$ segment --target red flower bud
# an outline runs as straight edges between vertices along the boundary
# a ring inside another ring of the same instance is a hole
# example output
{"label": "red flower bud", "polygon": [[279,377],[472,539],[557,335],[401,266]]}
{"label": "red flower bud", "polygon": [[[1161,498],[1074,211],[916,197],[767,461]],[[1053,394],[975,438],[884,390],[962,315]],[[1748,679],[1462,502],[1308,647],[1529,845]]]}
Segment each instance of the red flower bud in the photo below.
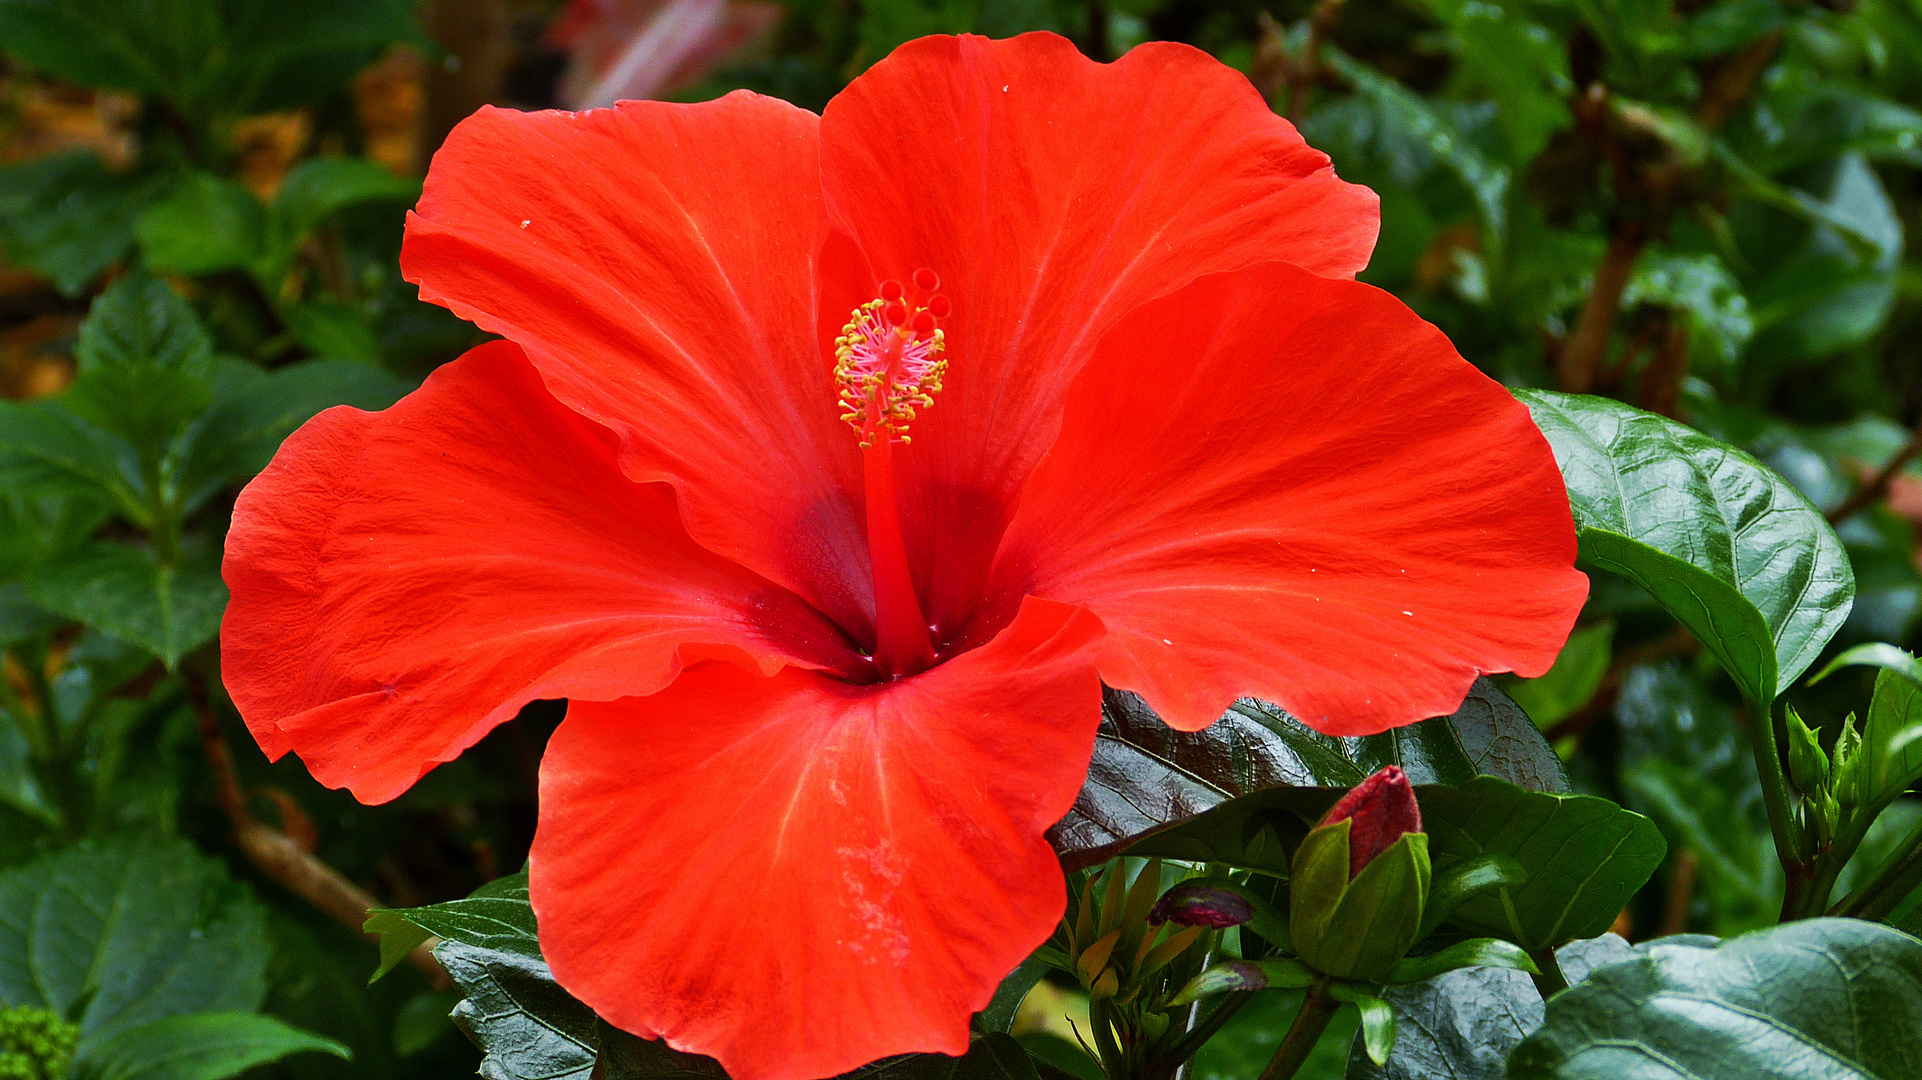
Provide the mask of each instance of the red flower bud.
{"label": "red flower bud", "polygon": [[1371,775],[1341,798],[1318,824],[1324,826],[1347,820],[1351,822],[1349,838],[1350,866],[1348,879],[1353,880],[1366,865],[1407,833],[1422,832],[1420,812],[1411,783],[1402,769],[1391,764]]}
{"label": "red flower bud", "polygon": [[1170,921],[1182,926],[1202,926],[1214,929],[1222,929],[1247,922],[1255,916],[1255,908],[1250,901],[1230,891],[1203,885],[1182,884],[1176,886],[1158,900],[1149,913],[1149,923],[1157,925]]}

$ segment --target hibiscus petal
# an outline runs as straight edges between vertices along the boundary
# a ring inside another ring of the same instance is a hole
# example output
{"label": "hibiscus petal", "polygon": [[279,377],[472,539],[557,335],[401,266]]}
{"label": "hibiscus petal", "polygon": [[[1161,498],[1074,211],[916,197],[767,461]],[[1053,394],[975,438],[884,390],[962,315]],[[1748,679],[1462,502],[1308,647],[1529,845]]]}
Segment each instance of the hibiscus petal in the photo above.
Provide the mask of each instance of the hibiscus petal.
{"label": "hibiscus petal", "polygon": [[1100,668],[1107,683],[1139,692],[1169,724],[1186,731],[1207,726],[1238,696],[1264,697],[1326,733],[1359,736],[1454,710],[1478,671],[1540,674],[1552,663],[1586,595],[1565,491],[1548,445],[1518,401],[1459,357],[1441,333],[1379,289],[1272,264],[1205,279],[1133,313],[1107,336],[1071,391],[1061,436],[1032,476],[996,562],[994,596],[1007,609],[1025,592],[1089,606],[1110,630]]}
{"label": "hibiscus petal", "polygon": [[[1124,313],[1199,276],[1269,260],[1293,262],[1323,275],[1350,276],[1365,264],[1378,231],[1378,203],[1372,191],[1337,180],[1327,159],[1270,110],[1243,76],[1185,44],[1153,43],[1104,66],[1088,60],[1061,36],[1033,33],[1011,40],[941,37],[910,42],[876,65],[828,105],[822,121],[822,170],[831,221],[866,253],[868,290],[877,278],[907,279],[920,266],[936,270],[955,308],[945,327],[951,364],[943,393],[913,428],[913,447],[901,456],[904,525],[930,618],[950,629],[972,607],[1020,483],[1053,438],[1066,388],[1102,333]],[[853,297],[829,285],[824,315],[845,318]]]}
{"label": "hibiscus petal", "polygon": [[531,855],[531,889],[544,954],[562,985],[620,1027],[718,1058],[736,1080],[795,1080],[834,1075],[886,1055],[913,1051],[964,1052],[970,1014],[987,1004],[999,980],[1052,932],[1066,903],[1061,870],[1042,834],[1071,807],[1084,778],[1101,707],[1093,662],[1101,624],[1079,608],[1031,600],[994,642],[914,677],[879,686],[856,686],[793,668],[765,680],[731,665],[701,665],[652,698],[572,704],[541,762],[541,820]]}
{"label": "hibiscus petal", "polygon": [[417,212],[408,221],[401,265],[424,297],[524,346],[554,396],[622,436],[622,466],[633,479],[673,481],[690,531],[712,549],[787,586],[859,631],[871,612],[856,440],[839,418],[829,364],[816,341],[815,255],[823,239],[816,116],[775,99],[738,93],[698,106],[636,101],[585,113],[482,110],[458,126],[435,156]]}
{"label": "hibiscus petal", "polygon": [[614,436],[553,400],[517,346],[497,341],[435,371],[422,388],[380,414],[339,406],[298,430],[237,502],[222,572],[233,593],[221,630],[223,679],[251,730],[271,757],[297,751],[317,779],[373,803],[390,799],[536,698],[611,698],[652,692],[672,680],[683,663],[722,654],[769,672],[790,660],[814,665],[852,662],[832,626],[792,595],[695,544],[681,527],[670,488],[630,481],[617,468]]}

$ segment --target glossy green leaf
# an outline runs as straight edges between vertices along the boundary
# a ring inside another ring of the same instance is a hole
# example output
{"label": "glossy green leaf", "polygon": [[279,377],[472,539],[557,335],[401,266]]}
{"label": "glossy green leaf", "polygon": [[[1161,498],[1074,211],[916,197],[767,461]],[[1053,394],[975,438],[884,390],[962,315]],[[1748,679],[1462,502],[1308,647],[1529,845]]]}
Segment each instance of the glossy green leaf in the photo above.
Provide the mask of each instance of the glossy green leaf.
{"label": "glossy green leaf", "polygon": [[260,254],[265,243],[266,215],[258,200],[241,184],[201,172],[193,172],[178,180],[144,210],[135,226],[136,235],[148,266],[169,273],[206,274],[248,266]]}
{"label": "glossy green leaf", "polygon": [[344,1059],[352,1057],[344,1044],[293,1027],[273,1017],[237,1012],[208,1012],[157,1019],[123,1031],[112,1038],[83,1050],[75,1061],[75,1080],[227,1080],[247,1070],[297,1054],[317,1052]]}
{"label": "glossy green leaf", "polygon": [[[1347,1060],[1346,1080],[1506,1080],[1508,1054],[1541,1023],[1544,1011],[1541,994],[1523,970],[1499,967],[1461,967],[1418,983],[1385,987],[1381,995],[1398,1016],[1398,1035],[1393,1053],[1384,1065],[1371,1061],[1361,1040],[1356,1040]],[[1620,938],[1612,934],[1593,940],[1573,942],[1557,950],[1557,961],[1572,984],[1578,984],[1598,967],[1633,957],[1636,953]]]}
{"label": "glossy green leaf", "polygon": [[102,541],[42,569],[32,582],[33,599],[46,609],[145,648],[171,668],[183,656],[215,638],[229,594],[207,552],[175,566],[166,565],[148,548]]}
{"label": "glossy green leaf", "polygon": [[1878,674],[1874,693],[1862,731],[1857,760],[1851,771],[1855,789],[1853,801],[1863,807],[1881,807],[1922,778],[1922,685],[1894,671],[1885,670]]}
{"label": "glossy green leaf", "polygon": [[265,968],[271,951],[262,910],[216,861],[201,855],[185,840],[132,834],[109,841],[89,841],[0,874],[0,1003],[41,1007],[76,1018],[82,1029],[82,1051],[153,1020],[209,1011],[253,1011],[266,993]]}
{"label": "glossy green leaf", "polygon": [[1464,901],[1447,920],[1476,934],[1508,939],[1530,950],[1554,947],[1574,939],[1594,937],[1606,931],[1625,905],[1662,863],[1667,844],[1651,820],[1599,797],[1530,792],[1494,778],[1481,777],[1455,788],[1435,787],[1420,789],[1423,818],[1439,873],[1448,871],[1451,857],[1466,858],[1494,853],[1514,858],[1528,874],[1525,884],[1482,892]]}
{"label": "glossy green leaf", "polygon": [[535,917],[528,899],[528,879],[525,871],[484,884],[467,898],[420,907],[403,909],[373,909],[362,930],[381,935],[381,962],[374,978],[384,975],[429,937],[436,936],[486,951],[510,953],[537,960],[541,958]]}
{"label": "glossy green leaf", "polygon": [[481,1067],[484,1075],[513,1080],[586,1080],[594,1071],[600,1043],[596,1018],[590,1009],[570,996],[554,982],[544,961],[520,953],[481,948],[450,940],[436,947],[435,955],[466,996],[454,1011],[454,1021],[485,1054]]}
{"label": "glossy green leaf", "polygon": [[1505,968],[1531,972],[1537,971],[1535,963],[1521,947],[1510,942],[1489,938],[1476,938],[1454,944],[1437,952],[1418,957],[1408,957],[1397,963],[1390,973],[1388,981],[1392,983],[1409,983],[1423,981],[1444,973],[1466,967],[1486,967]]}
{"label": "glossy green leaf", "polygon": [[1527,715],[1488,680],[1477,680],[1457,713],[1366,738],[1336,738],[1315,732],[1276,707],[1248,699],[1239,702],[1211,727],[1192,733],[1171,730],[1135,695],[1113,690],[1104,692],[1104,712],[1088,777],[1075,807],[1048,835],[1070,867],[1090,865],[1134,844],[1133,853],[1241,865],[1286,865],[1281,839],[1262,830],[1279,797],[1297,788],[1347,788],[1389,763],[1402,766],[1416,783],[1462,783],[1479,774],[1497,775],[1536,790],[1566,790],[1562,765]]}
{"label": "glossy green leaf", "polygon": [[1338,1000],[1351,1003],[1356,1006],[1361,1018],[1360,1038],[1368,1058],[1379,1065],[1388,1062],[1397,1038],[1397,1021],[1394,1011],[1388,1003],[1349,984],[1338,984],[1331,987],[1331,995]]}
{"label": "glossy green leaf", "polygon": [[1583,559],[1640,583],[1711,651],[1750,697],[1765,705],[1805,670],[1847,618],[1854,593],[1853,573],[1842,546],[1820,512],[1782,478],[1746,454],[1673,421],[1606,399],[1539,391],[1517,392],[1552,445],[1569,491]]}
{"label": "glossy green leaf", "polygon": [[1491,853],[1462,859],[1452,859],[1446,869],[1435,874],[1430,895],[1424,909],[1422,925],[1417,940],[1425,937],[1440,925],[1464,902],[1476,895],[1498,887],[1516,888],[1526,883],[1528,871],[1519,861],[1507,855]]}
{"label": "glossy green leaf", "polygon": [[1715,946],[1657,943],[1644,955],[1601,969],[1583,983],[1549,1001],[1544,1025],[1513,1052],[1509,1074],[1514,1080],[1699,1080],[1739,1076],[1751,1080],[1861,1080],[1922,1075],[1922,1044],[1914,1036],[1922,1027],[1922,941],[1882,925],[1846,919],[1812,919],[1749,933]]}

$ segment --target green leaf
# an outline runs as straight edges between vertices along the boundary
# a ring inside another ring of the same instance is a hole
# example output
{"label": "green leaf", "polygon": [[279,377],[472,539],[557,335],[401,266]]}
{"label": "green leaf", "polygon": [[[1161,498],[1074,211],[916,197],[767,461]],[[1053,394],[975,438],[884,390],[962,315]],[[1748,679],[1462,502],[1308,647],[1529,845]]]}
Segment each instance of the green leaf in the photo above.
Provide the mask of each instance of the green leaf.
{"label": "green leaf", "polygon": [[[0,170],[0,252],[8,263],[37,271],[50,279],[64,296],[77,296],[110,265],[124,259],[134,248],[134,223],[157,188],[156,178],[144,174],[111,172],[94,152],[78,151],[41,158]],[[5,1],[0,0],[0,25],[4,25]]]}
{"label": "green leaf", "polygon": [[1536,972],[1536,965],[1523,948],[1510,942],[1489,938],[1478,938],[1460,942],[1432,954],[1405,958],[1396,964],[1390,973],[1389,983],[1407,983],[1423,981],[1444,973],[1466,967],[1494,967]]}
{"label": "green leaf", "polygon": [[378,368],[352,361],[318,360],[293,364],[270,372],[237,361],[218,365],[212,384],[213,405],[189,428],[173,449],[183,514],[191,514],[207,499],[233,481],[250,477],[265,467],[288,434],[327,407],[344,404],[366,409],[380,409],[392,404],[411,388],[409,384]]}
{"label": "green leaf", "polygon": [[528,875],[523,872],[486,883],[467,898],[438,904],[406,909],[376,909],[375,914],[394,916],[407,921],[436,936],[483,950],[512,953],[534,959],[540,959],[536,920],[528,896]]}
{"label": "green leaf", "polygon": [[163,563],[149,548],[102,542],[44,568],[32,583],[32,596],[46,609],[145,648],[171,668],[185,655],[215,638],[229,593],[212,560],[203,556],[173,567]]}
{"label": "green leaf", "polygon": [[145,209],[136,224],[136,234],[148,266],[161,271],[188,274],[207,274],[248,266],[260,253],[265,241],[266,216],[259,202],[245,186],[196,170],[178,181]]}
{"label": "green leaf", "polygon": [[76,340],[75,355],[81,374],[89,373],[106,367],[128,365],[154,365],[206,376],[212,371],[212,341],[190,306],[164,280],[137,270],[122,276],[94,302]]}
{"label": "green leaf", "polygon": [[1513,1051],[1509,1075],[1514,1080],[1685,1080],[1740,1076],[1748,1080],[1850,1080],[1922,1075],[1922,1045],[1913,1036],[1922,1026],[1922,942],[1884,926],[1855,920],[1822,918],[1796,922],[1740,936],[1716,946],[1656,943],[1645,955],[1604,968],[1548,1003],[1545,1024]]}
{"label": "green leaf", "polygon": [[1599,797],[1531,792],[1491,777],[1480,777],[1456,788],[1436,787],[1420,789],[1422,813],[1438,872],[1447,872],[1454,857],[1463,859],[1494,853],[1514,858],[1528,873],[1525,884],[1480,893],[1463,902],[1447,920],[1476,934],[1508,939],[1532,951],[1604,933],[1631,897],[1661,865],[1667,844],[1651,820]]}
{"label": "green leaf", "polygon": [[1846,619],[1854,594],[1853,572],[1840,542],[1819,511],[1787,482],[1746,454],[1673,421],[1607,399],[1542,391],[1518,391],[1553,448],[1569,491],[1583,559],[1636,581],[1700,640],[1751,698],[1764,707],[1808,667]]}
{"label": "green leaf", "polygon": [[1527,883],[1527,869],[1516,859],[1500,854],[1488,854],[1453,861],[1445,870],[1435,874],[1417,940],[1424,938],[1442,923],[1463,903],[1472,897],[1493,888],[1515,888]]}
{"label": "green leaf", "polygon": [[1366,1053],[1370,1060],[1379,1065],[1388,1062],[1397,1038],[1397,1023],[1394,1011],[1388,1003],[1349,984],[1337,984],[1330,988],[1331,995],[1338,1000],[1353,1003],[1359,1011],[1361,1020],[1361,1039]]}
{"label": "green leaf", "polygon": [[1880,809],[1922,778],[1922,685],[1894,671],[1879,672],[1854,766],[1850,769],[1856,790],[1852,801],[1859,806]]}
{"label": "green leaf", "polygon": [[365,159],[338,157],[317,157],[305,161],[289,172],[276,191],[270,207],[281,236],[297,238],[313,230],[329,217],[347,206],[373,201],[412,202],[420,196],[420,181],[400,178],[379,165]]}
{"label": "green leaf", "polygon": [[112,1038],[83,1050],[75,1062],[75,1080],[226,1080],[246,1070],[299,1053],[322,1052],[344,1059],[352,1057],[347,1047],[338,1042],[294,1028],[273,1017],[237,1012],[207,1012],[158,1019],[125,1030]]}
{"label": "green leaf", "polygon": [[989,1004],[976,1017],[981,1029],[988,1032],[1008,1032],[1022,1003],[1046,972],[1050,964],[1039,953],[1025,960],[1001,982]]}
{"label": "green leaf", "polygon": [[[1069,867],[1088,866],[1135,844],[1134,853],[1251,866],[1285,866],[1284,837],[1262,830],[1276,804],[1263,792],[1286,794],[1300,788],[1348,788],[1386,764],[1401,765],[1418,784],[1462,783],[1481,773],[1500,776],[1535,790],[1567,790],[1561,763],[1524,712],[1488,681],[1478,679],[1455,714],[1364,738],[1335,738],[1312,730],[1272,705],[1245,698],[1206,730],[1182,733],[1166,726],[1136,695],[1108,689],[1088,778],[1074,808],[1048,835]],[[1300,823],[1291,812],[1279,825],[1299,829]]]}
{"label": "green leaf", "polygon": [[[37,68],[75,83],[164,96],[189,117],[204,117],[214,110],[240,115],[266,107],[291,105],[332,92],[357,68],[316,62],[334,53],[362,51],[402,39],[422,43],[403,0],[342,0],[327,4],[226,3],[221,0],[0,0],[0,44]],[[280,100],[274,93],[283,70],[305,66],[309,85],[294,99]]]}
{"label": "green leaf", "polygon": [[586,1080],[593,1072],[600,1044],[594,1013],[555,984],[544,961],[520,953],[487,949],[449,940],[435,948],[435,955],[466,996],[454,1011],[454,1021],[484,1053],[482,1074],[506,1080]]}
{"label": "green leaf", "polygon": [[56,399],[23,403],[0,401],[0,485],[12,494],[108,505],[143,527],[150,520],[150,494],[139,455],[130,443],[85,421]]}
{"label": "green leaf", "polygon": [[320,299],[281,306],[280,315],[290,334],[304,347],[320,357],[358,361],[368,364],[378,363],[381,358],[380,344],[369,315],[360,307],[332,300]]}
{"label": "green leaf", "polygon": [[1538,678],[1518,681],[1508,689],[1512,697],[1540,727],[1547,728],[1589,701],[1605,676],[1612,657],[1613,621],[1607,621],[1572,632],[1551,669]]}
{"label": "green leaf", "polygon": [[[1543,1020],[1543,1003],[1539,991],[1525,972],[1513,968],[1471,967],[1452,970],[1423,982],[1386,987],[1381,994],[1399,1018],[1395,1048],[1384,1067],[1370,1060],[1361,1039],[1356,1041],[1348,1057],[1347,1080],[1505,1080],[1508,1054]],[[1571,943],[1556,951],[1557,961],[1572,984],[1578,984],[1598,967],[1632,957],[1636,953],[1620,938],[1611,934],[1598,939]]]}
{"label": "green leaf", "polygon": [[264,970],[271,950],[262,910],[216,861],[202,856],[185,840],[130,834],[108,841],[89,841],[0,874],[0,1003],[45,1008],[75,1020],[82,1027],[82,1052],[125,1031],[157,1019],[209,1011],[252,1011],[260,1006],[266,991]]}

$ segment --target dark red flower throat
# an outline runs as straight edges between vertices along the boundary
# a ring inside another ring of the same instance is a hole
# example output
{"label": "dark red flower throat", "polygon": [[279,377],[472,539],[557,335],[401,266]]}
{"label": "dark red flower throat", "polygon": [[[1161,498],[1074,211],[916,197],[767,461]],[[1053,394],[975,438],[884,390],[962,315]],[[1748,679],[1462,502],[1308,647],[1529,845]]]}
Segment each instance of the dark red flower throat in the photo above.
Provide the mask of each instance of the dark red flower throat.
{"label": "dark red flower throat", "polygon": [[924,267],[912,274],[910,287],[891,279],[879,285],[879,297],[856,308],[836,343],[836,378],[843,418],[859,435],[863,458],[866,525],[875,607],[875,639],[870,653],[876,682],[926,671],[941,660],[912,580],[901,523],[893,462],[894,445],[911,443],[908,427],[919,409],[932,405],[946,370],[945,337],[938,323],[952,312],[951,300],[939,293],[940,277]]}

